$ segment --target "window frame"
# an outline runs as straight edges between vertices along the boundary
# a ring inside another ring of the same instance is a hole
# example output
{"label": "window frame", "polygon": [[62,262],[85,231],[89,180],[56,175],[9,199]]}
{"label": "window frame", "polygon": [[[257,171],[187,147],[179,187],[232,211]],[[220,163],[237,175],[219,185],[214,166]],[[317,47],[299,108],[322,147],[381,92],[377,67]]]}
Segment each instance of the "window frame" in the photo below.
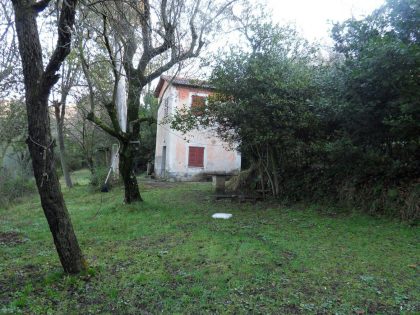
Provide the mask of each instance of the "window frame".
{"label": "window frame", "polygon": [[189,102],[189,106],[191,111],[194,115],[199,116],[203,114],[203,111],[198,111],[195,113],[193,113],[193,97],[200,97],[204,99],[204,107],[207,103],[207,99],[209,96],[209,94],[204,93],[192,92],[190,93]]}
{"label": "window frame", "polygon": [[169,97],[166,97],[164,101],[163,100],[164,110],[163,116],[164,118],[168,117],[169,113]]}
{"label": "window frame", "polygon": [[[204,168],[205,164],[205,148],[204,146],[190,145],[192,146],[188,146],[187,165],[190,168]],[[201,155],[201,163],[197,163],[194,159],[192,164],[191,157],[191,149],[197,149],[202,152]]]}

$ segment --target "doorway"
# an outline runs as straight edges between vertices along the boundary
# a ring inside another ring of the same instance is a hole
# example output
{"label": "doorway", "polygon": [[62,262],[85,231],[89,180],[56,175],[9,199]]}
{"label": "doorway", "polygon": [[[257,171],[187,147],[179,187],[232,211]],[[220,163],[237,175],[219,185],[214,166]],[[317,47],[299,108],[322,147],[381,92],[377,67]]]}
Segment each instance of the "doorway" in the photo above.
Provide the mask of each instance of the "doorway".
{"label": "doorway", "polygon": [[160,174],[163,178],[166,174],[166,146],[163,146],[162,153],[162,157],[161,174]]}

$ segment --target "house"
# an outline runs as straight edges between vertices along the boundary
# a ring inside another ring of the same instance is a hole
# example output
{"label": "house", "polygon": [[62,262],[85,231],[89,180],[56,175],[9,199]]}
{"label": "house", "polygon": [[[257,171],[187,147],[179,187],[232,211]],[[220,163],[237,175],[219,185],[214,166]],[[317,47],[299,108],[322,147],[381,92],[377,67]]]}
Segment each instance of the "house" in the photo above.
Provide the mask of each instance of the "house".
{"label": "house", "polygon": [[199,128],[184,134],[182,132],[171,129],[169,124],[165,118],[169,117],[175,113],[177,109],[188,108],[202,104],[213,91],[209,85],[202,81],[165,76],[161,76],[160,80],[155,91],[155,96],[159,98],[160,106],[158,110],[156,143],[155,156],[155,173],[157,177],[173,178],[177,180],[192,180],[197,174],[220,175],[237,173],[240,169],[241,165],[241,157],[239,152],[230,148],[210,129]]}

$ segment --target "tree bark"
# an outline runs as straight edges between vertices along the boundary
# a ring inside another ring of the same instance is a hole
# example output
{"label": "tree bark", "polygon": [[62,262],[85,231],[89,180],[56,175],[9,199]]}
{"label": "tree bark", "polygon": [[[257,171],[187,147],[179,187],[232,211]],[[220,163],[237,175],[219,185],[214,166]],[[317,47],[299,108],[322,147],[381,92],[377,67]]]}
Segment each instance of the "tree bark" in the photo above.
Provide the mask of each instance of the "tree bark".
{"label": "tree bark", "polygon": [[51,89],[58,79],[56,73],[70,51],[71,29],[74,24],[76,0],[68,0],[63,3],[59,20],[57,45],[49,62],[44,71],[42,56],[42,50],[40,42],[36,19],[38,13],[42,8],[32,0],[13,0],[16,27],[20,54],[23,68],[28,125],[28,137],[27,142],[32,161],[35,178],[45,216],[48,222],[61,263],[65,272],[75,274],[86,269],[86,264],[77,240],[60,188],[58,177],[55,170],[54,155],[53,147],[54,143],[51,135],[48,111],[48,100]]}
{"label": "tree bark", "polygon": [[119,165],[119,169],[121,176],[123,180],[125,191],[125,196],[124,201],[129,204],[135,202],[139,201],[143,201],[140,194],[139,188],[136,177],[133,171],[133,164],[134,156],[132,146],[129,142],[121,143],[121,147],[119,152],[120,160]]}
{"label": "tree bark", "polygon": [[55,103],[54,105],[56,122],[57,132],[57,137],[59,145],[59,152],[60,162],[62,170],[66,185],[68,188],[72,188],[73,186],[69,171],[67,165],[67,161],[65,153],[64,134],[64,126],[65,108],[65,104],[66,100],[63,96],[60,103]]}
{"label": "tree bark", "polygon": [[86,157],[86,161],[90,172],[92,176],[93,175],[95,174],[95,169],[94,165],[93,158],[91,155],[87,155]]}
{"label": "tree bark", "polygon": [[88,141],[87,127],[86,129],[87,120],[83,118],[82,124],[81,145],[86,161],[87,164],[90,171],[91,175],[95,175],[95,168],[93,154],[93,144],[95,135],[95,131],[93,129]]}
{"label": "tree bark", "polygon": [[138,114],[140,104],[141,86],[138,80],[133,78],[128,82],[129,89],[128,87],[127,114],[126,134],[128,139],[121,144],[119,159],[119,167],[120,173],[123,179],[125,190],[125,202],[130,203],[139,201],[143,201],[141,197],[137,179],[134,173],[134,161],[135,151],[133,146],[133,142],[139,141],[140,125]]}

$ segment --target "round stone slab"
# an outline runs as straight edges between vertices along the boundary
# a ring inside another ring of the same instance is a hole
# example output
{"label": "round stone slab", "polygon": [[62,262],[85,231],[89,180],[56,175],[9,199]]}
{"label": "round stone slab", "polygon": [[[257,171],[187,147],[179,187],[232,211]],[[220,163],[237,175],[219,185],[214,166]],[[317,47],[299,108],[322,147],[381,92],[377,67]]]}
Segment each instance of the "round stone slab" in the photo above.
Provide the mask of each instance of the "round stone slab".
{"label": "round stone slab", "polygon": [[217,219],[228,219],[232,217],[232,214],[226,213],[216,213],[212,215],[212,218]]}

